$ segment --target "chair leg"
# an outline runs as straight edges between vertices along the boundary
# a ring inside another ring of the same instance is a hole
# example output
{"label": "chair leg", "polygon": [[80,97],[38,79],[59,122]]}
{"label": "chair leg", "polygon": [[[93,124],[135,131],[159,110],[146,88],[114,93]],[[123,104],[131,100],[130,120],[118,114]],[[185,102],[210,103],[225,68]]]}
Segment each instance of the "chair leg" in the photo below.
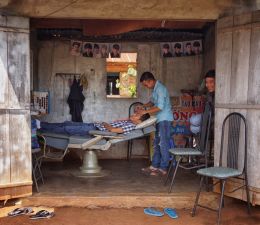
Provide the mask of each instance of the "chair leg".
{"label": "chair leg", "polygon": [[166,186],[167,182],[168,182],[171,171],[173,166],[174,160],[173,158],[168,169],[167,175],[164,183],[164,186]]}
{"label": "chair leg", "polygon": [[32,171],[33,181],[35,185],[37,193],[38,191],[39,193],[39,189],[37,181],[36,172],[37,167],[36,160],[36,159],[33,155],[32,158],[33,156]]}
{"label": "chair leg", "polygon": [[202,187],[203,186],[204,176],[201,176],[199,189],[197,193],[196,198],[192,212],[192,217],[194,217],[196,212],[196,210],[198,203]]}
{"label": "chair leg", "polygon": [[246,188],[247,200],[247,204],[248,214],[251,214],[250,197],[248,184],[248,180],[246,175],[245,177],[245,182]]}
{"label": "chair leg", "polygon": [[44,180],[43,175],[41,169],[41,160],[43,159],[39,158],[37,160],[38,169],[40,178],[41,178],[42,184],[44,184]]}
{"label": "chair leg", "polygon": [[147,136],[146,139],[146,143],[148,155],[148,159],[150,163],[151,160],[150,149],[150,136]]}
{"label": "chair leg", "polygon": [[127,161],[130,161],[131,160],[132,150],[132,140],[130,140],[128,141],[127,154]]}
{"label": "chair leg", "polygon": [[130,149],[130,141],[128,141],[127,144],[127,161],[129,161]]}
{"label": "chair leg", "polygon": [[180,161],[181,161],[182,157],[180,157],[177,162],[174,172],[171,183],[169,188],[168,193],[171,193],[173,185],[175,178],[179,165]]}
{"label": "chair leg", "polygon": [[221,214],[222,207],[223,205],[224,193],[226,180],[223,180],[221,183],[221,187],[222,185],[221,190],[221,194],[219,206],[218,212],[218,216],[217,223],[218,225],[220,224]]}

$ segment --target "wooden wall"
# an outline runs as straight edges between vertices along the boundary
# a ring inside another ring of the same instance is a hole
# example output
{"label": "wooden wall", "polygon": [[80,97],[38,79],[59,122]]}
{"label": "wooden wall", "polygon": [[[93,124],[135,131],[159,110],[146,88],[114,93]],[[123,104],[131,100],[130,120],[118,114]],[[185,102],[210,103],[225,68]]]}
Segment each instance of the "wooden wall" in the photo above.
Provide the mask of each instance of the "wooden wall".
{"label": "wooden wall", "polygon": [[30,63],[29,50],[29,20],[26,18],[10,17],[0,16],[0,81],[1,85],[0,92],[0,178],[0,200],[15,197],[25,196],[31,194],[31,146],[30,115],[30,74],[29,67]]}
{"label": "wooden wall", "polygon": [[[219,20],[217,24],[216,68],[217,77],[216,82],[217,87],[216,92],[215,139],[215,165],[218,165],[221,130],[221,126],[224,118],[228,113],[235,111],[242,113],[246,117],[248,125],[248,167],[249,183],[251,190],[251,195],[253,203],[260,204],[260,156],[259,152],[260,140],[260,54],[260,12],[256,12],[237,16],[226,17]],[[245,191],[235,192],[232,196],[245,200]],[[231,188],[238,185],[239,181],[235,180],[227,185]]]}

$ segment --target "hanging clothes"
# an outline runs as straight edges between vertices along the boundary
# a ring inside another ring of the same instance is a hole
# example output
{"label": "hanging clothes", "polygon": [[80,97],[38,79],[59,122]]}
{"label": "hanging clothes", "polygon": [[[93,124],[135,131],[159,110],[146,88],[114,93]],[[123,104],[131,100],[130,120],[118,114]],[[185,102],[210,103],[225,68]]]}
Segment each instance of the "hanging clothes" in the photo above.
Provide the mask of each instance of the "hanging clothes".
{"label": "hanging clothes", "polygon": [[71,113],[72,119],[70,119],[74,122],[83,122],[81,113],[82,113],[84,107],[84,103],[85,98],[82,92],[83,91],[83,87],[80,84],[80,80],[77,81],[76,78],[75,76],[72,84],[70,88],[70,93],[67,102],[69,106],[70,110],[70,115]]}

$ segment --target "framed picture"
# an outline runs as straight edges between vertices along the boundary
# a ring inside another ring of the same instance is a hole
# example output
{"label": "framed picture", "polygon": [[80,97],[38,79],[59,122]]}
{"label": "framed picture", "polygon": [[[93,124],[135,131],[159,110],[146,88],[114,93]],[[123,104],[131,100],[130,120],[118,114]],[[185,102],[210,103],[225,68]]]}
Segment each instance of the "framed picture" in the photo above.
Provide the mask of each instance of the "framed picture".
{"label": "framed picture", "polygon": [[195,56],[196,55],[202,54],[202,49],[203,51],[202,46],[202,40],[194,40],[192,43],[192,50]]}
{"label": "framed picture", "polygon": [[181,42],[175,42],[171,43],[172,45],[173,53],[172,51],[173,57],[179,57],[183,56],[183,43]]}
{"label": "framed picture", "polygon": [[109,56],[109,44],[107,43],[99,43],[100,51],[100,55],[101,57],[99,58],[108,58]]}
{"label": "framed picture", "polygon": [[171,45],[170,43],[162,43],[160,44],[161,48],[161,56],[165,58],[172,57],[173,57]]}
{"label": "framed picture", "polygon": [[70,54],[74,56],[79,56],[81,55],[81,51],[82,43],[83,42],[79,41],[72,40],[71,43],[70,50]]}
{"label": "framed picture", "polygon": [[82,56],[85,57],[93,57],[93,44],[89,42],[84,42],[82,48]]}
{"label": "framed picture", "polygon": [[110,57],[113,58],[120,58],[121,50],[121,44],[115,43],[111,44],[110,45]]}
{"label": "framed picture", "polygon": [[190,56],[195,55],[192,49],[193,41],[185,41],[187,42],[183,42],[184,56]]}

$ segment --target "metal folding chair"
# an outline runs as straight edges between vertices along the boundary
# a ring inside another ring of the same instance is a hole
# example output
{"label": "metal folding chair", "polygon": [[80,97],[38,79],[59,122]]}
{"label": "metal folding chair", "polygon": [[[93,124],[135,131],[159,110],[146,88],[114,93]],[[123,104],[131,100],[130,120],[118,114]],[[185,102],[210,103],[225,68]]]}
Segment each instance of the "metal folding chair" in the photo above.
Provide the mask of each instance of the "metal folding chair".
{"label": "metal folding chair", "polygon": [[[205,167],[207,167],[208,161],[208,141],[211,122],[211,115],[212,113],[210,104],[206,103],[204,112],[203,112],[201,124],[201,130],[199,140],[199,145],[194,148],[173,148],[169,150],[170,154],[173,156],[173,160],[171,161],[169,169],[166,177],[165,184],[166,185],[170,177],[170,175],[173,169],[174,169],[170,186],[168,192],[170,193],[172,189],[174,182],[178,169],[179,168],[181,168],[187,170],[191,170],[200,168]],[[182,163],[182,159],[186,158],[188,162],[186,163]],[[176,163],[175,170],[174,167],[174,163]],[[178,158],[176,162],[176,160],[177,156]],[[191,159],[196,159],[194,160]]]}
{"label": "metal folding chair", "polygon": [[[247,169],[247,126],[246,121],[244,116],[236,112],[232,112],[223,120],[220,151],[219,166],[210,167],[198,170],[197,173],[201,176],[200,183],[200,187],[197,193],[196,199],[192,213],[192,216],[195,216],[197,206],[219,212],[218,214],[217,224],[220,224],[221,212],[222,206],[223,208],[225,186],[227,179],[235,177],[244,181],[243,185],[231,191],[233,192],[245,187],[246,190],[247,200],[248,213],[250,213],[250,200],[248,184]],[[213,209],[203,205],[198,204],[201,191],[203,183],[205,177],[210,177],[218,180],[213,186],[220,183],[221,189],[221,195],[218,209]]]}
{"label": "metal folding chair", "polygon": [[39,148],[38,148],[30,150],[32,151],[32,174],[33,182],[35,185],[37,192],[39,192],[38,180],[41,180],[43,185],[44,183],[44,181],[41,169],[41,156],[39,156],[41,149]]}

